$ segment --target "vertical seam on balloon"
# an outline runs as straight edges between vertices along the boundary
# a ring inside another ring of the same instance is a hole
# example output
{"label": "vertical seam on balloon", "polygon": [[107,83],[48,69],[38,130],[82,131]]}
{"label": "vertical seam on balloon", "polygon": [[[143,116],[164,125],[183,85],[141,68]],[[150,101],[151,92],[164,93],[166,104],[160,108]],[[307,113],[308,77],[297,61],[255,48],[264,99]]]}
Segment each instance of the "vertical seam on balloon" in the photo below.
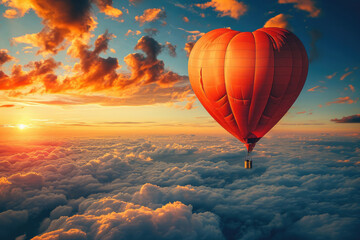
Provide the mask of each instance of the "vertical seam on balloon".
{"label": "vertical seam on balloon", "polygon": [[[228,131],[232,134],[234,135],[234,132],[230,124],[225,120],[223,123],[223,124],[227,125],[229,129]],[[228,33],[230,31],[225,31],[227,32],[224,32],[215,37],[212,41],[211,39],[211,43],[224,34]],[[207,101],[211,102],[211,100],[209,100],[206,94],[202,84],[201,85],[203,92],[204,96],[207,100]],[[209,113],[222,127],[222,124],[216,120],[217,117],[216,114],[210,114],[210,111]],[[203,60],[200,65],[200,68],[203,69],[203,65],[202,67],[203,62]],[[212,45],[211,44],[207,44],[209,45],[205,48],[205,51],[207,51],[208,46]],[[225,50],[225,54],[226,56],[226,51],[227,47]],[[238,126],[237,124],[237,129],[234,130],[238,130]],[[225,92],[226,90],[226,84],[225,86]],[[233,114],[232,111],[231,109],[231,114]],[[225,78],[224,80],[224,85],[225,83]],[[226,94],[225,94],[226,96],[228,95]],[[238,34],[234,35],[235,36]],[[215,115],[216,117],[214,117]]]}
{"label": "vertical seam on balloon", "polygon": [[[232,114],[236,124],[237,128],[240,134],[239,126],[237,121],[233,112],[232,106],[230,102],[230,96],[228,96],[228,95],[226,83],[225,70],[226,57],[228,48],[232,40],[238,35],[242,33],[243,32],[239,32],[230,39],[225,49],[224,64],[223,72],[224,78],[225,91],[229,101],[229,107],[231,111],[231,115]],[[243,137],[242,135],[241,137]]]}
{"label": "vertical seam on balloon", "polygon": [[[293,72],[293,64],[291,64],[291,69],[290,80],[288,82],[286,89],[281,97],[280,101],[278,102],[280,103],[282,102],[285,96],[290,84],[292,78]],[[294,58],[292,48],[291,50],[291,46],[289,43],[288,46],[290,50],[292,63],[293,63],[294,60],[292,59]],[[276,115],[282,112],[281,110],[283,109],[278,110],[277,108],[277,111],[272,115],[274,116],[278,116]],[[278,32],[269,30],[270,32],[274,32],[279,34]],[[280,105],[281,107],[281,104]]]}
{"label": "vertical seam on balloon", "polygon": [[[253,85],[252,92],[252,96],[250,102],[249,110],[248,115],[248,122],[247,120],[248,128],[250,124],[249,121],[249,116],[251,111],[253,107],[252,105],[253,101],[252,101],[254,98],[254,92],[256,76],[256,66],[257,60],[256,62],[257,57],[256,44],[256,40],[255,36],[252,31],[251,33],[254,39],[255,56],[254,71]],[[252,128],[250,133],[254,135],[252,132]],[[260,118],[259,119],[260,121]]]}
{"label": "vertical seam on balloon", "polygon": [[[202,67],[203,62],[202,60],[200,65],[201,73],[201,80],[200,84],[202,88],[204,95],[206,98],[207,99],[211,102],[212,101],[208,98],[206,93],[204,87],[202,80],[202,73],[203,65]],[[213,42],[224,34],[230,32],[228,31],[221,33],[213,39],[212,38],[211,43],[208,43],[205,49],[206,52],[207,50],[207,49]]]}
{"label": "vertical seam on balloon", "polygon": [[[264,109],[262,113],[259,121],[255,129],[257,129],[258,126],[261,121],[261,119],[262,119],[264,115],[265,117],[264,113],[266,109],[269,102],[270,97],[271,95],[271,91],[273,87],[275,72],[275,59],[274,55],[275,57],[274,42],[276,45],[276,43],[272,36],[264,31],[260,30],[258,30],[266,34],[272,42],[273,43],[272,45],[273,49],[272,47],[273,53],[273,60],[274,70],[272,76],[272,84],[271,88],[269,92],[269,96],[268,97],[267,102]],[[264,135],[263,133],[262,135]]]}
{"label": "vertical seam on balloon", "polygon": [[[278,110],[276,111],[275,112],[272,116],[271,120],[270,121],[275,119],[276,121],[272,121],[273,124],[270,125],[274,125],[267,131],[271,130],[271,128],[275,126],[277,122],[279,122],[281,120],[282,116],[283,116],[287,113],[286,112],[279,118],[281,119],[276,120],[279,116],[278,114],[282,112],[280,108],[280,110],[276,109]],[[286,93],[290,83],[293,73],[293,67],[291,64],[291,70],[290,79],[287,86],[283,96],[281,96],[281,98],[280,102],[284,99],[285,93]],[[277,33],[279,32],[273,31],[270,30],[272,29],[267,30],[273,33]],[[291,54],[292,57],[291,58],[293,62],[293,52],[291,51],[290,50]],[[291,50],[290,46],[288,44],[289,48]],[[274,117],[276,116],[276,118],[272,118]]]}

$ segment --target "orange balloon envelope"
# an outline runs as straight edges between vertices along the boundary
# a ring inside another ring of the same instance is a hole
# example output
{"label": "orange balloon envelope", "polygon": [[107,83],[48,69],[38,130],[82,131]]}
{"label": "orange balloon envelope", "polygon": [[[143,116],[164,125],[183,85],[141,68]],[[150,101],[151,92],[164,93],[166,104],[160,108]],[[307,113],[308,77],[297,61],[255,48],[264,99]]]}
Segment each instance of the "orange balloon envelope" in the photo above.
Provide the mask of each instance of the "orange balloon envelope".
{"label": "orange balloon envelope", "polygon": [[286,113],[296,100],[304,85],[308,70],[308,56],[302,43],[295,35],[286,29],[276,28],[262,28],[252,32],[241,32],[223,28],[210,31],[197,41],[190,54],[188,65],[189,76],[192,87],[198,99],[213,118],[224,128],[246,145],[248,152],[252,151],[256,144]]}

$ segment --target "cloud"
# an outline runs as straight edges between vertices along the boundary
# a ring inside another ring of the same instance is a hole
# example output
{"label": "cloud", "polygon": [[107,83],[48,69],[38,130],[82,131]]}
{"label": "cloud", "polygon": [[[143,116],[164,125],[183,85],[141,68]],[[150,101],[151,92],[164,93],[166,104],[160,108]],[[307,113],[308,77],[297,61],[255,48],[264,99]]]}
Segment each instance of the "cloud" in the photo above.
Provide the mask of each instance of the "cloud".
{"label": "cloud", "polygon": [[189,23],[189,18],[185,16],[181,19],[183,19],[183,21],[187,23],[188,21]]}
{"label": "cloud", "polygon": [[140,35],[141,33],[141,31],[137,30],[136,31],[132,31],[130,28],[125,35],[125,36],[129,36],[130,34],[134,36],[135,35]]}
{"label": "cloud", "polygon": [[[43,239],[57,238],[86,239],[148,239],[299,239],[336,238],[357,239],[357,232],[359,206],[356,200],[358,196],[358,152],[360,148],[358,138],[326,135],[287,136],[283,134],[262,139],[253,153],[254,167],[251,171],[244,169],[242,159],[246,153],[237,140],[228,136],[212,137],[189,135],[167,136],[143,136],[139,138],[98,138],[94,139],[72,138],[43,143],[32,141],[25,146],[17,142],[1,143],[0,171],[8,183],[0,185],[0,239],[13,239],[26,233],[26,238]],[[300,155],[297,147],[301,144],[304,148]]]}
{"label": "cloud", "polygon": [[27,86],[28,86],[38,81],[47,81],[54,80],[58,77],[53,73],[57,67],[61,65],[61,62],[57,62],[52,58],[47,59],[38,61],[31,62],[26,66],[32,68],[32,70],[27,72],[23,71],[22,66],[20,65],[13,65],[10,77],[1,71],[0,73],[0,90],[13,90]]}
{"label": "cloud", "polygon": [[172,45],[170,42],[166,42],[165,45],[166,48],[168,49],[170,56],[175,57],[176,57],[176,45]]}
{"label": "cloud", "polygon": [[143,25],[147,22],[153,22],[159,19],[163,19],[166,18],[166,13],[163,9],[155,8],[151,8],[153,9],[148,9],[144,10],[143,15],[139,16],[135,16],[135,20],[139,22],[141,27]]}
{"label": "cloud", "polygon": [[[88,208],[83,215],[75,216],[68,218],[64,217],[58,220],[53,221],[49,227],[49,232],[33,239],[49,239],[72,231],[71,238],[80,235],[82,239],[90,238],[113,239],[123,238],[130,239],[193,239],[200,237],[204,239],[222,239],[219,227],[218,219],[213,214],[209,213],[192,214],[192,208],[179,202],[169,203],[157,209],[152,209],[109,198],[98,202],[94,201]],[[118,212],[107,212],[101,211],[105,206],[116,211]],[[86,233],[80,229],[92,229]],[[52,232],[51,229],[57,229]]]}
{"label": "cloud", "polygon": [[157,34],[158,33],[158,29],[154,28],[148,28],[144,29],[144,32],[148,34],[149,36],[153,36]]}
{"label": "cloud", "polygon": [[13,60],[14,58],[8,54],[8,50],[6,49],[0,49],[0,66],[9,61]]}
{"label": "cloud", "polygon": [[318,17],[321,11],[315,5],[313,0],[279,0],[277,1],[281,4],[286,4],[290,3],[294,4],[294,7],[300,10],[301,10],[309,12],[311,18],[312,17]]}
{"label": "cloud", "polygon": [[228,16],[235,19],[239,19],[241,17],[240,16],[244,15],[248,8],[247,7],[243,2],[239,2],[236,0],[212,0],[209,2],[207,2],[203,4],[196,4],[194,5],[202,9],[210,8],[208,7],[214,8],[215,11],[220,12],[219,16],[223,17],[224,16]]}
{"label": "cloud", "polygon": [[[112,57],[105,58],[99,55],[108,51],[109,41],[116,36],[106,32],[96,39],[93,47],[79,40],[74,42],[68,50],[68,54],[74,58],[80,59],[71,70],[72,75],[59,76],[54,73],[61,64],[52,58],[35,62],[31,62],[24,67],[32,69],[27,72],[23,71],[22,65],[14,65],[11,75],[0,75],[0,89],[5,90],[19,90],[17,94],[26,95],[34,93],[45,93],[51,95],[47,100],[32,98],[26,100],[34,103],[62,105],[92,104],[97,103],[105,106],[118,105],[126,105],[130,106],[139,105],[182,101],[188,99],[181,94],[189,94],[190,87],[186,76],[182,76],[172,71],[165,69],[165,63],[161,60],[157,59],[158,54],[163,50],[163,46],[152,38],[148,36],[142,37],[135,46],[135,50],[140,50],[146,54],[134,53],[127,55],[124,60],[130,72],[120,73],[117,71],[120,67],[117,59]],[[175,46],[167,44],[167,49],[174,50]],[[94,92],[100,93],[93,96]]]}
{"label": "cloud", "polygon": [[288,29],[291,29],[291,27],[288,21],[288,20],[290,17],[289,15],[279,14],[274,17],[270,19],[265,23],[264,27],[276,27]]}
{"label": "cloud", "polygon": [[348,72],[342,75],[340,79],[341,80],[343,80],[348,76],[354,72],[351,71],[349,72]]}
{"label": "cloud", "polygon": [[319,53],[318,49],[316,45],[319,39],[321,39],[322,35],[323,34],[319,31],[315,29],[313,29],[309,31],[310,37],[311,39],[310,46],[309,61],[311,62],[319,58]]}
{"label": "cloud", "polygon": [[355,92],[355,87],[353,85],[349,84],[349,89],[353,92]]}
{"label": "cloud", "polygon": [[190,34],[191,35],[187,36],[187,41],[196,41],[196,40],[206,34],[197,30],[191,31],[186,30],[182,28],[178,28],[178,29],[186,32]]}
{"label": "cloud", "polygon": [[331,79],[336,76],[337,72],[334,73],[330,75],[327,75],[326,77],[327,79]]}
{"label": "cloud", "polygon": [[37,54],[49,54],[47,53],[55,54],[59,51],[65,48],[63,44],[64,40],[66,39],[70,41],[75,38],[89,38],[88,33],[96,27],[96,23],[91,14],[91,6],[92,2],[90,0],[72,1],[69,0],[65,1],[57,1],[49,3],[47,0],[32,0],[22,1],[10,0],[5,3],[7,6],[17,10],[20,14],[18,15],[22,16],[31,9],[41,18],[43,19],[44,28],[39,33],[29,34],[12,39],[16,43],[27,43],[40,48]]}
{"label": "cloud", "polygon": [[185,45],[184,49],[188,57],[190,54],[190,53],[196,42],[187,42],[186,44],[185,42]]}
{"label": "cloud", "polygon": [[15,107],[15,105],[13,104],[3,104],[5,105],[0,105],[0,108],[8,108]]}
{"label": "cloud", "polygon": [[113,7],[112,4],[112,0],[96,0],[95,3],[99,8],[101,12],[110,17],[117,18],[121,17],[123,14],[123,12],[119,9]]}
{"label": "cloud", "polygon": [[331,121],[338,123],[360,123],[360,114],[354,114],[356,115],[347,116],[340,119],[334,118],[336,119],[331,119]]}
{"label": "cloud", "polygon": [[352,100],[354,99],[352,99],[348,96],[344,97],[340,97],[335,99],[337,100],[330,102],[326,103],[327,105],[336,104],[351,104],[356,103],[358,99]]}
{"label": "cloud", "polygon": [[327,87],[323,86],[318,86],[320,85],[316,86],[307,90],[307,91],[312,92],[317,91],[317,90],[321,91],[325,89],[327,89]]}

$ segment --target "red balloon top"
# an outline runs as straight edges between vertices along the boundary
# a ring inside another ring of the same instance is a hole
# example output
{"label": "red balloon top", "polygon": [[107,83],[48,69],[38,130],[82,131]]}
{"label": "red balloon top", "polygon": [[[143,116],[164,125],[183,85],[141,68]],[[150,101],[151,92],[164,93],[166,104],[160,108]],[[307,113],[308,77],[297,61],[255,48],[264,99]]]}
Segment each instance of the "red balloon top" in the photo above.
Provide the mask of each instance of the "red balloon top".
{"label": "red balloon top", "polygon": [[279,28],[262,28],[252,32],[241,32],[223,28],[211,31],[204,35],[194,46],[189,57],[188,69],[190,81],[193,89],[199,100],[212,117],[224,128],[246,145],[249,152],[253,149],[257,141],[267,133],[285,114],[296,100],[302,89],[306,79],[308,70],[308,58],[304,46],[296,36],[288,30]]}

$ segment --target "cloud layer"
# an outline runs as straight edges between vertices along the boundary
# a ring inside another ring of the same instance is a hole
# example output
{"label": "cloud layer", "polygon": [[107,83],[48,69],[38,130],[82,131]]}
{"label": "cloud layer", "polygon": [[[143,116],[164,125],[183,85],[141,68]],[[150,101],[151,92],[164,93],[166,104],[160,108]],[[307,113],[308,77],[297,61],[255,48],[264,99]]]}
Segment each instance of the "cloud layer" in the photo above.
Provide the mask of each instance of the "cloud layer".
{"label": "cloud layer", "polygon": [[356,239],[360,221],[359,188],[359,137],[315,136],[272,137],[261,140],[254,154],[254,169],[248,170],[243,168],[244,149],[237,140],[227,137],[213,137],[181,135],[166,137],[74,139],[51,141],[41,141],[26,145],[14,142],[1,144],[0,177],[0,239],[13,239],[17,237],[43,239],[233,239]]}

